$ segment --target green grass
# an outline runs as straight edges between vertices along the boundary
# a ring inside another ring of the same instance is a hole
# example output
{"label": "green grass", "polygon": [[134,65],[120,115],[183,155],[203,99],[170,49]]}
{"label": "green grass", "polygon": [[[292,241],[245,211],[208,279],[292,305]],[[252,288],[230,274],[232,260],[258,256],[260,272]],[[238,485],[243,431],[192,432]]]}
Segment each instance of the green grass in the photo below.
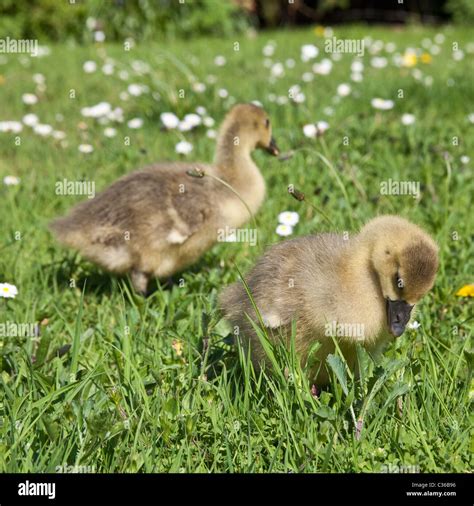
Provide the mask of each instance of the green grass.
{"label": "green grass", "polygon": [[[0,341],[0,471],[55,471],[57,466],[84,466],[99,472],[270,472],[378,472],[386,466],[409,466],[422,472],[469,471],[472,467],[472,416],[469,410],[472,369],[472,300],[454,296],[459,287],[473,281],[472,215],[474,136],[467,115],[474,112],[473,54],[466,51],[470,31],[446,27],[440,53],[428,64],[418,63],[416,68],[434,80],[430,87],[414,79],[410,69],[370,67],[370,54],[364,55],[364,81],[352,84],[349,67],[354,55],[343,55],[329,76],[318,76],[310,83],[301,82],[301,75],[312,67],[300,61],[300,45],[313,42],[324,52],[323,40],[310,31],[262,33],[256,39],[240,38],[240,52],[233,51],[234,40],[201,40],[168,46],[148,45],[124,52],[121,46],[87,47],[52,46],[52,55],[23,63],[13,55],[0,68],[0,120],[19,120],[29,110],[68,135],[66,148],[50,137],[42,138],[25,128],[17,147],[14,134],[0,132],[0,174],[20,176],[20,186],[1,186],[0,282],[14,283],[20,292],[14,300],[0,299],[1,322],[43,322],[40,339],[4,336]],[[334,382],[315,399],[292,353],[270,350],[283,372],[270,377],[254,374],[247,359],[233,344],[216,308],[217,291],[251,267],[267,245],[283,239],[275,234],[278,212],[295,209],[302,217],[295,230],[296,236],[333,229],[319,212],[287,195],[287,186],[292,183],[329,217],[338,231],[355,230],[376,214],[398,213],[429,229],[440,245],[441,265],[434,290],[421,301],[416,317],[422,327],[408,331],[391,346],[377,365],[360,349],[364,376],[354,382],[338,356],[331,358]],[[259,244],[218,243],[170,289],[158,289],[146,300],[132,294],[128,281],[109,277],[93,265],[55,244],[46,223],[84,197],[55,195],[56,180],[94,180],[98,191],[120,176],[153,161],[178,158],[173,148],[182,137],[192,142],[195,150],[187,159],[212,160],[214,145],[201,127],[190,133],[160,131],[159,113],[171,110],[181,117],[202,104],[219,123],[229,105],[216,92],[223,87],[238,101],[261,100],[273,120],[275,137],[283,151],[295,150],[295,155],[284,163],[259,152],[254,156],[268,184],[268,197],[257,216]],[[434,36],[437,31],[418,27],[397,29],[339,28],[334,33],[339,38],[370,37],[394,42],[400,52]],[[142,117],[146,123],[138,131],[119,124],[116,138],[103,137],[103,126],[80,116],[80,109],[102,101],[123,107],[125,118]],[[277,41],[274,62],[295,58],[297,65],[272,85],[261,51],[269,38]],[[380,195],[380,182],[390,179],[421,182],[422,198]],[[116,60],[117,70],[128,70],[130,79],[83,73],[82,63],[90,58],[100,63],[106,55]],[[300,83],[307,101],[299,105],[276,105],[267,94],[287,95],[289,86]],[[35,91],[32,74],[44,73],[47,87],[36,106],[23,105],[21,94]],[[150,93],[121,102],[118,95],[131,83],[144,83],[162,96],[157,102]],[[302,125],[325,118],[331,126],[322,139],[304,138]],[[201,95],[191,91],[190,78],[205,82],[210,73],[218,79]],[[369,105],[374,96],[396,101],[393,110],[377,112]],[[338,83],[351,82],[352,94],[333,104]],[[151,73],[135,76],[130,64],[139,59],[151,65]],[[417,123],[406,128],[399,120],[403,112],[415,114]],[[452,41],[465,51],[465,58],[455,62],[451,56]],[[227,56],[227,66],[217,68],[212,61],[218,53]],[[76,147],[85,141],[96,148],[87,156]],[[354,427],[361,416],[364,424],[358,438]],[[335,110],[331,117],[322,112],[329,105]],[[459,160],[464,154],[472,158],[467,165]],[[123,136],[130,136],[130,146],[124,146]]]}

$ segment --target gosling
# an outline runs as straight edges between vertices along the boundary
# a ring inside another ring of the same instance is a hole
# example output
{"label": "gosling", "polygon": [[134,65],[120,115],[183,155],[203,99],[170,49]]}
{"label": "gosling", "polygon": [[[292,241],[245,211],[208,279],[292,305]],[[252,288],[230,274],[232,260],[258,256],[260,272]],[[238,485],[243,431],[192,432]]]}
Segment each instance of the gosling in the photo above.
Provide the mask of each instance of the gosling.
{"label": "gosling", "polygon": [[[57,219],[50,224],[50,228],[61,243],[77,250],[86,258],[114,274],[129,274],[135,290],[145,296],[150,278],[166,279],[197,261],[220,237],[220,231],[241,226],[258,210],[265,196],[265,182],[250,154],[258,147],[278,156],[279,151],[272,134],[269,117],[263,109],[252,104],[240,104],[233,107],[224,120],[219,132],[215,158],[212,165],[191,162],[159,163],[144,168],[121,178],[93,199],[80,203],[65,217]],[[239,194],[240,198],[230,189],[213,177],[221,179]],[[196,170],[205,176],[201,178],[189,176]]]}
{"label": "gosling", "polygon": [[[246,277],[247,284],[271,341],[283,340],[289,346],[292,322],[296,321],[295,349],[303,365],[307,364],[310,377],[316,384],[323,385],[329,383],[329,374],[326,365],[326,357],[335,351],[335,339],[351,370],[357,374],[356,346],[357,342],[374,355],[381,352],[386,344],[404,332],[414,306],[433,286],[438,266],[438,247],[431,237],[417,226],[400,217],[387,215],[378,217],[368,222],[357,235],[352,237],[331,233],[325,233],[284,241],[269,248]],[[257,368],[268,359],[249,318],[259,325],[258,317],[242,283],[238,282],[224,289],[219,298],[219,304],[226,318],[242,335],[244,348],[250,347],[251,358]],[[320,346],[313,355],[309,352],[317,340]]]}

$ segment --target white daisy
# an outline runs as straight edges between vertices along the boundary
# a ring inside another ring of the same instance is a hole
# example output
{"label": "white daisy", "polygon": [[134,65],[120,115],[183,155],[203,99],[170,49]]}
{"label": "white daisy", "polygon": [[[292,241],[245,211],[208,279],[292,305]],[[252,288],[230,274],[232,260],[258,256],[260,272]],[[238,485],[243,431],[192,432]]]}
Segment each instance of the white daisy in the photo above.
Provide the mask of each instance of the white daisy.
{"label": "white daisy", "polygon": [[191,130],[192,130],[193,126],[189,121],[183,120],[179,122],[178,129],[178,130],[182,132],[187,132]]}
{"label": "white daisy", "polygon": [[375,98],[371,100],[371,104],[375,109],[384,110],[388,110],[393,108],[395,103],[391,100],[387,100],[379,98]]}
{"label": "white daisy", "polygon": [[102,68],[102,72],[106,75],[112,75],[114,71],[114,66],[112,63],[108,62],[109,63],[105,63]]}
{"label": "white daisy", "polygon": [[317,134],[320,135],[324,134],[325,131],[329,129],[329,124],[325,121],[323,120],[316,122]]}
{"label": "white daisy", "polygon": [[176,144],[175,149],[176,153],[186,155],[190,153],[193,149],[193,145],[190,143],[186,141],[180,141],[180,142]]}
{"label": "white daisy", "polygon": [[273,55],[275,50],[275,46],[269,43],[265,45],[262,51],[263,55],[267,57],[269,57]]}
{"label": "white daisy", "polygon": [[45,84],[45,77],[43,74],[39,73],[35,73],[32,77],[33,81],[35,84],[40,85]]}
{"label": "white daisy", "polygon": [[306,44],[301,47],[301,57],[302,61],[306,62],[317,57],[319,53],[319,49],[315,46],[312,44]]}
{"label": "white daisy", "polygon": [[207,111],[205,107],[201,106],[197,106],[199,107],[196,107],[196,113],[202,116],[206,115]]}
{"label": "white daisy", "polygon": [[185,121],[191,124],[193,128],[200,125],[202,121],[200,116],[197,114],[191,113],[185,115],[184,120]]}
{"label": "white daisy", "polygon": [[83,68],[84,72],[88,73],[92,73],[96,71],[97,67],[97,66],[96,62],[89,60],[83,64]]}
{"label": "white daisy", "polygon": [[28,126],[32,127],[38,124],[39,120],[38,116],[36,114],[30,113],[31,114],[26,114],[22,119],[23,123]]}
{"label": "white daisy", "polygon": [[223,88],[222,88],[218,90],[218,94],[220,98],[227,98],[229,94],[227,90]]}
{"label": "white daisy", "polygon": [[26,93],[22,95],[22,99],[23,103],[29,105],[33,105],[37,103],[38,101],[38,99],[36,95],[30,93]]}
{"label": "white daisy", "polygon": [[129,73],[125,70],[120,70],[118,74],[120,79],[123,80],[128,80],[129,76]]}
{"label": "white daisy", "polygon": [[388,62],[387,58],[383,57],[380,57],[376,56],[371,59],[371,66],[375,68],[383,68],[387,66]]}
{"label": "white daisy", "polygon": [[276,228],[276,230],[275,230],[278,235],[284,237],[291,235],[293,233],[293,229],[291,226],[283,224],[279,224]]}
{"label": "white daisy", "polygon": [[43,136],[47,136],[51,135],[53,131],[53,127],[51,125],[45,124],[36,124],[33,128],[34,132],[39,135]]}
{"label": "white daisy", "polygon": [[5,185],[10,186],[18,185],[20,182],[20,178],[17,177],[12,175],[9,175],[4,177],[3,182]]}
{"label": "white daisy", "polygon": [[14,121],[0,121],[0,132],[9,132],[18,133],[22,131],[23,127],[23,126],[20,122]]}
{"label": "white daisy", "polygon": [[217,55],[214,60],[214,64],[217,66],[224,66],[226,63],[226,58],[223,56],[221,55]]}
{"label": "white daisy", "polygon": [[141,96],[144,90],[141,84],[130,84],[127,89],[129,94],[133,96]]}
{"label": "white daisy", "polygon": [[284,74],[284,67],[282,63],[280,62],[276,62],[278,63],[273,64],[271,68],[271,72],[272,76],[277,77],[282,77]]}
{"label": "white daisy", "polygon": [[320,63],[315,63],[312,67],[312,71],[316,74],[323,75],[327,75],[331,72],[333,64],[332,61],[326,58],[327,59],[323,59]]}
{"label": "white daisy", "polygon": [[406,113],[402,115],[401,120],[402,124],[406,126],[414,124],[416,120],[415,116],[412,114]]}
{"label": "white daisy", "polygon": [[122,122],[124,121],[123,113],[123,109],[119,107],[116,107],[116,108],[112,110],[107,114],[107,118],[113,121]]}
{"label": "white daisy", "polygon": [[196,82],[192,85],[193,92],[194,91],[197,93],[202,93],[206,90],[206,86],[204,83]]}
{"label": "white daisy", "polygon": [[93,152],[94,149],[92,145],[88,144],[82,144],[78,146],[78,150],[82,153],[88,154],[92,152]]}
{"label": "white daisy", "polygon": [[215,124],[215,120],[212,118],[208,116],[203,118],[203,122],[204,126],[208,127],[213,127]]}
{"label": "white daisy", "polygon": [[104,135],[109,138],[116,136],[117,132],[116,128],[108,127],[104,129]]}
{"label": "white daisy", "polygon": [[105,38],[105,33],[102,31],[99,30],[94,33],[94,38],[95,42],[104,42],[106,37]]}
{"label": "white daisy", "polygon": [[460,159],[461,163],[466,164],[468,164],[470,161],[470,157],[466,155],[464,155],[460,157]]}
{"label": "white daisy", "polygon": [[66,138],[66,133],[63,131],[57,130],[53,130],[52,135],[53,138],[58,140],[62,140]]}
{"label": "white daisy", "polygon": [[348,96],[351,92],[351,86],[345,83],[341,83],[337,88],[337,94],[342,97]]}
{"label": "white daisy", "polygon": [[315,138],[317,134],[317,130],[316,125],[312,123],[313,124],[307,124],[303,126],[303,132],[306,137],[311,138]]}
{"label": "white daisy", "polygon": [[294,227],[299,221],[299,216],[297,212],[285,211],[278,215],[278,221],[280,224],[287,225],[291,227]]}
{"label": "white daisy", "polygon": [[143,119],[139,118],[133,118],[127,122],[127,126],[132,129],[138,129],[142,127],[143,125]]}
{"label": "white daisy", "polygon": [[16,286],[8,283],[0,283],[0,297],[9,298],[15,298],[18,293],[18,290]]}
{"label": "white daisy", "polygon": [[413,322],[409,322],[407,325],[408,328],[410,329],[417,330],[421,325],[418,321],[414,320]]}
{"label": "white daisy", "polygon": [[206,136],[211,139],[215,139],[217,137],[217,133],[214,129],[210,129],[206,132]]}
{"label": "white daisy", "polygon": [[351,71],[357,73],[358,73],[362,72],[364,68],[364,64],[360,61],[358,60],[356,60],[352,62],[351,67]]}
{"label": "white daisy", "polygon": [[173,129],[177,128],[180,122],[179,118],[173,113],[169,112],[165,112],[160,115],[160,117],[161,121],[167,130],[168,129]]}
{"label": "white daisy", "polygon": [[111,112],[112,108],[110,104],[106,102],[102,102],[90,107],[85,107],[81,109],[82,116],[86,117],[99,118],[107,115]]}

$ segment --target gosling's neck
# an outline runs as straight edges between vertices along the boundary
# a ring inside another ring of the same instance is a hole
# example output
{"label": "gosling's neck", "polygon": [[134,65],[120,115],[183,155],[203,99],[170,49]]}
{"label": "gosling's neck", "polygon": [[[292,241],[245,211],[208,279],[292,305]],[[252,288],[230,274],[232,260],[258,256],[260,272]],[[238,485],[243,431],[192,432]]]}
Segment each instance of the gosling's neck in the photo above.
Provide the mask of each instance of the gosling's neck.
{"label": "gosling's neck", "polygon": [[254,173],[259,171],[251,157],[251,153],[254,148],[248,140],[244,136],[240,134],[238,125],[233,124],[219,134],[214,163],[224,179],[231,183],[239,181],[243,181]]}
{"label": "gosling's neck", "polygon": [[[262,203],[264,198],[266,189],[263,177],[251,157],[254,146],[246,139],[244,135],[239,135],[238,125],[230,125],[227,129],[223,130],[219,136],[218,140],[214,165],[217,175],[229,183],[245,202],[252,212],[255,213]],[[246,216],[248,211],[242,208]]]}

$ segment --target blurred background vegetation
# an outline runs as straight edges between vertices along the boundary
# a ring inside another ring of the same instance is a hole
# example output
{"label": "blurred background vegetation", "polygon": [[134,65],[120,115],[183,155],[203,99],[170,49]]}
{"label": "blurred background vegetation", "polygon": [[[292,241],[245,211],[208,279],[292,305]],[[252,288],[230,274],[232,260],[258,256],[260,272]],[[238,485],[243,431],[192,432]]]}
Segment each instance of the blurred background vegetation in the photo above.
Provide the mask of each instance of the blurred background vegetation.
{"label": "blurred background vegetation", "polygon": [[435,24],[447,21],[470,24],[474,22],[474,0],[404,0],[400,5],[397,1],[383,2],[376,0],[268,0],[0,0],[0,37],[36,39],[42,41],[65,41],[70,40],[80,43],[108,41],[122,41],[128,37],[138,41],[155,39],[186,38],[204,35],[226,36],[254,29],[314,23],[333,24],[352,22],[385,23],[414,23]]}

